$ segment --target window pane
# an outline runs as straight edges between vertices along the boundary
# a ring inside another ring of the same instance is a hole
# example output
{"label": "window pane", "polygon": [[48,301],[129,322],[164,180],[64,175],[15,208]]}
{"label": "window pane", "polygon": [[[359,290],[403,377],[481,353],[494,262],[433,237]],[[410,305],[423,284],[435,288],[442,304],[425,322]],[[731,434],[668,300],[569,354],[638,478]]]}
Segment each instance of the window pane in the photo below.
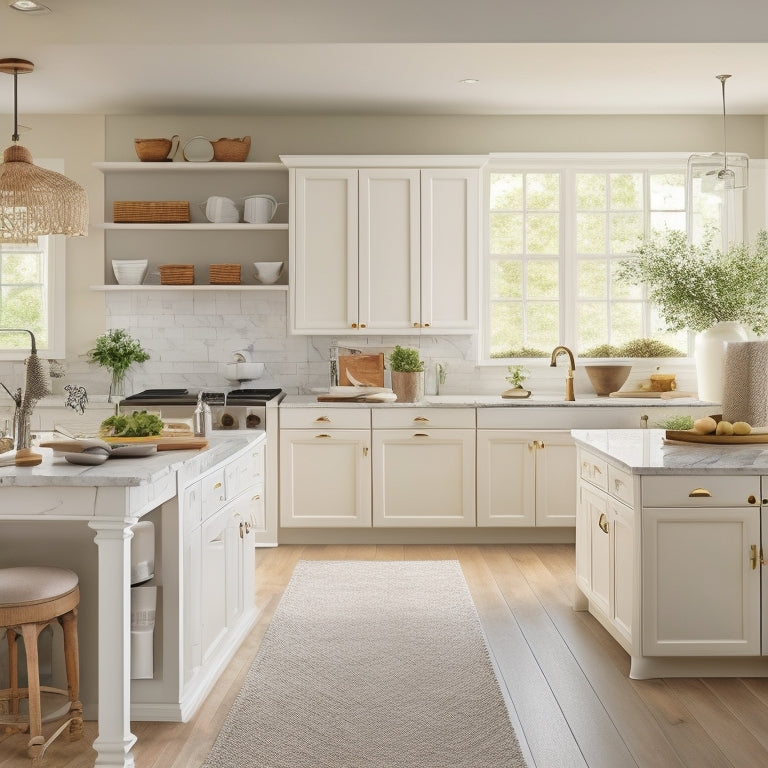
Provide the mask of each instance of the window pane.
{"label": "window pane", "polygon": [[491,307],[491,323],[492,333],[490,343],[490,353],[492,357],[506,356],[508,351],[521,346],[523,336],[522,303],[493,303]]}
{"label": "window pane", "polygon": [[559,210],[559,174],[538,174],[532,173],[526,175],[526,206],[528,210]]}
{"label": "window pane", "polygon": [[515,174],[494,174],[490,175],[490,206],[492,210],[508,209],[511,210],[523,210],[523,175],[519,173]]}
{"label": "window pane", "polygon": [[611,335],[610,344],[620,345],[634,339],[645,336],[643,329],[642,306],[639,302],[612,302],[611,307]]}
{"label": "window pane", "polygon": [[504,298],[512,298],[521,299],[523,294],[522,265],[521,261],[507,260],[495,260],[491,262],[491,299]]}
{"label": "window pane", "polygon": [[643,187],[642,182],[643,178],[642,174],[628,174],[611,174],[611,197],[610,204],[611,209],[623,209],[642,210],[643,206]]}
{"label": "window pane", "polygon": [[651,174],[649,183],[650,189],[650,207],[654,210],[681,211],[685,210],[685,174],[671,173],[664,174]]}
{"label": "window pane", "polygon": [[617,214],[610,214],[610,253],[615,254],[626,254],[631,252],[640,245],[643,234],[643,220],[641,214]]}
{"label": "window pane", "polygon": [[559,329],[558,302],[529,302],[527,311],[528,327],[525,342],[526,346],[546,350],[550,350],[559,343]]}
{"label": "window pane", "polygon": [[[0,292],[0,326],[7,328],[23,328],[31,330],[35,335],[38,346],[43,347],[47,346],[47,318],[44,313],[44,301],[41,286],[19,286],[17,287],[1,287]],[[3,333],[0,342],[3,347],[12,349],[29,348],[30,340],[28,334],[10,334]]]}
{"label": "window pane", "polygon": [[526,249],[528,253],[557,255],[560,249],[559,240],[559,216],[555,214],[529,214],[526,219]]}
{"label": "window pane", "polygon": [[596,214],[578,213],[577,218],[576,251],[580,254],[604,254],[606,251],[606,220],[604,214]]}
{"label": "window pane", "polygon": [[602,174],[576,174],[576,205],[579,210],[606,210],[606,175]]}
{"label": "window pane", "polygon": [[509,254],[521,254],[523,250],[523,214],[501,213],[492,213],[490,217],[490,245],[491,253],[500,255]]}
{"label": "window pane", "polygon": [[628,299],[641,300],[643,297],[643,290],[641,286],[626,283],[618,280],[616,275],[623,260],[612,260],[610,265],[611,275],[611,295],[613,299]]}
{"label": "window pane", "polygon": [[577,267],[577,295],[581,298],[603,298],[607,297],[606,271],[606,262],[603,260],[579,260]]}
{"label": "window pane", "polygon": [[553,260],[528,261],[526,272],[526,285],[528,298],[548,298],[557,299],[559,295],[558,262]]}
{"label": "window pane", "polygon": [[662,232],[669,230],[676,230],[685,231],[686,227],[686,215],[685,211],[652,211],[650,217],[650,221],[651,231]]}
{"label": "window pane", "polygon": [[577,325],[578,329],[577,348],[583,350],[601,344],[608,343],[610,339],[607,318],[607,307],[605,303],[599,302],[577,302]]}

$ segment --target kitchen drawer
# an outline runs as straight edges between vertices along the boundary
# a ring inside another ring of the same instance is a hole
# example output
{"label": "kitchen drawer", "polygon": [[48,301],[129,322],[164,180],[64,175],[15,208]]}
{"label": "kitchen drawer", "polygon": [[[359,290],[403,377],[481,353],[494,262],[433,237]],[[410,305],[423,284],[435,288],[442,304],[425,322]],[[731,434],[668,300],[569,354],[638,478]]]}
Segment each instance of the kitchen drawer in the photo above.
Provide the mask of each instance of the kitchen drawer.
{"label": "kitchen drawer", "polygon": [[249,448],[246,453],[235,460],[225,467],[225,485],[227,498],[231,498],[251,486],[264,484],[264,457],[263,442]]}
{"label": "kitchen drawer", "polygon": [[474,408],[440,408],[428,407],[424,408],[414,407],[416,408],[376,409],[372,410],[372,427],[377,428],[437,429],[444,428],[462,429],[463,428],[474,429],[476,422]]}
{"label": "kitchen drawer", "polygon": [[642,499],[643,507],[743,507],[760,505],[760,478],[756,476],[747,476],[741,477],[714,475],[693,475],[689,476],[643,476],[642,481]]}
{"label": "kitchen drawer", "polygon": [[204,476],[201,480],[202,514],[202,519],[204,520],[214,513],[223,505],[226,500],[225,470],[222,468]]}
{"label": "kitchen drawer", "polygon": [[579,467],[579,474],[581,478],[589,482],[602,490],[608,490],[608,466],[606,461],[591,454],[584,452],[580,452]]}
{"label": "kitchen drawer", "polygon": [[330,406],[332,407],[286,408],[280,408],[280,427],[287,429],[369,429],[371,408],[347,408]]}
{"label": "kitchen drawer", "polygon": [[608,491],[612,496],[630,506],[633,506],[634,500],[633,488],[634,488],[633,476],[629,473],[613,466],[609,464],[608,469]]}

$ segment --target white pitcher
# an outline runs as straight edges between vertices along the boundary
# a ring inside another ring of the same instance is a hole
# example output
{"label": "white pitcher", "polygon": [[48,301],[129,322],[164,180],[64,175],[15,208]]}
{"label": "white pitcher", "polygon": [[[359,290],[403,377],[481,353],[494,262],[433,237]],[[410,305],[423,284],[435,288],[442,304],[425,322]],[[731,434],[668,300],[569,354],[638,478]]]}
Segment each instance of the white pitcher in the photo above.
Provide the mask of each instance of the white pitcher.
{"label": "white pitcher", "polygon": [[265,194],[260,195],[254,195],[244,198],[244,221],[256,224],[266,224],[273,218],[279,204],[273,196]]}

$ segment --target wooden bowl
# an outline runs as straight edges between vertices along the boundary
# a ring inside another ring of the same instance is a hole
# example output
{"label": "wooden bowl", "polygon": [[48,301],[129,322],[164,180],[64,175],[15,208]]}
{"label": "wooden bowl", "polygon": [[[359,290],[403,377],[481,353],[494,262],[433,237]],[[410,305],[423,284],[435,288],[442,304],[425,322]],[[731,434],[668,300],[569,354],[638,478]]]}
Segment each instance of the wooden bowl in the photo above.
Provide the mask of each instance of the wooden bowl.
{"label": "wooden bowl", "polygon": [[632,366],[624,364],[593,364],[584,366],[591,383],[598,396],[607,396],[614,392],[618,391],[625,382],[629,376]]}

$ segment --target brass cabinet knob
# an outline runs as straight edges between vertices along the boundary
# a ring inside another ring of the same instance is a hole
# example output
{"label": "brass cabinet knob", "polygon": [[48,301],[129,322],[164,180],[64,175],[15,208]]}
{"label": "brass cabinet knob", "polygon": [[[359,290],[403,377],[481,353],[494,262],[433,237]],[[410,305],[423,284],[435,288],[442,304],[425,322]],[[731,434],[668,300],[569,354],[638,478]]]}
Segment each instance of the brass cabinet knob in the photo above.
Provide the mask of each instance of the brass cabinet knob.
{"label": "brass cabinet knob", "polygon": [[361,328],[365,328],[367,327],[365,323],[361,323],[359,327]]}
{"label": "brass cabinet knob", "polygon": [[605,533],[608,534],[609,532],[609,525],[607,517],[605,513],[601,513],[598,523],[599,528]]}
{"label": "brass cabinet knob", "polygon": [[753,495],[749,495],[747,500],[749,504],[755,504],[757,501],[755,496]]}
{"label": "brass cabinet knob", "polygon": [[358,327],[357,323],[352,323],[351,326],[351,328],[356,328]]}
{"label": "brass cabinet knob", "polygon": [[414,328],[418,328],[419,327],[419,323],[417,322],[413,322],[413,326]]}
{"label": "brass cabinet knob", "polygon": [[424,322],[423,327],[427,328],[430,327],[431,324],[429,323],[425,323]]}

